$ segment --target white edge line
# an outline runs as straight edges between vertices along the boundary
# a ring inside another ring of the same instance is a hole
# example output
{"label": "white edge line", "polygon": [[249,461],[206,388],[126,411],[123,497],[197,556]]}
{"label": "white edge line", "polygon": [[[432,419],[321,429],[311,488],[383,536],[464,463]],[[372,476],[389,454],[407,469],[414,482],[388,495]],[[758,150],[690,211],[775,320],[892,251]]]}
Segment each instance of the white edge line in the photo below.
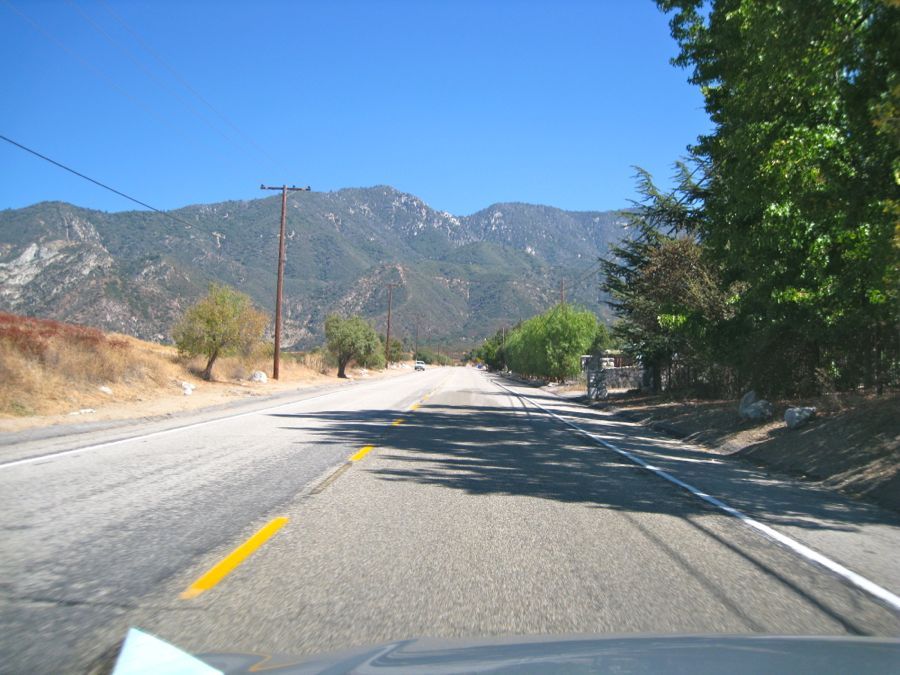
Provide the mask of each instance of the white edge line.
{"label": "white edge line", "polygon": [[[318,399],[345,391],[347,387],[340,387],[331,391],[299,400],[295,400],[270,407],[221,417],[162,430],[141,435],[128,437],[92,445],[84,446],[78,448],[5,462],[0,462],[0,470],[79,453],[92,451],[113,446],[127,442],[146,439],[193,428],[196,428],[217,422],[245,417],[256,414],[262,414],[285,407]],[[379,382],[379,379],[357,385],[366,385]]]}
{"label": "white edge line", "polygon": [[136,436],[127,437],[92,445],[84,446],[78,448],[0,463],[0,470],[20,465],[28,464],[84,452],[88,452],[129,442],[151,438],[189,429],[196,428],[215,423],[265,413],[289,406],[299,404],[334,394],[345,390],[342,388],[337,390],[325,393],[300,400],[296,400],[270,407],[211,419]]}
{"label": "white edge line", "polygon": [[546,408],[529,397],[514,391],[494,380],[495,384],[515,396],[525,399],[554,418],[562,422],[592,440],[624,457],[630,461],[680,487],[732,516],[771,539],[785,546],[801,556],[824,567],[886,603],[894,609],[900,611],[900,597],[875,583],[799,542],[752,518],[716,498],[681,480],[667,472],[649,464],[641,458],[627,451],[621,449]]}

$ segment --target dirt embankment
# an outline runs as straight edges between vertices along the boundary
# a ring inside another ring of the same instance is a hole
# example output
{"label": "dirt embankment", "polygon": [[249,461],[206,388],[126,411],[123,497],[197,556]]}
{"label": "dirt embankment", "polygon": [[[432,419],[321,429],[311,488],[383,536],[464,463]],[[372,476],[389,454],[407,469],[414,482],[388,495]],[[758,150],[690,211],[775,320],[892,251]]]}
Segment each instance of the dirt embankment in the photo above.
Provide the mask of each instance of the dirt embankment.
{"label": "dirt embankment", "polygon": [[[741,420],[737,413],[737,401],[664,400],[658,397],[622,397],[605,405],[630,420],[638,420],[664,432],[706,447],[718,453],[737,456],[773,471],[815,482],[851,497],[875,503],[900,512],[900,393],[894,392],[880,396],[855,394],[833,395],[812,400],[775,402],[775,416],[766,424],[755,424]],[[817,415],[804,426],[791,430],[784,424],[783,415],[788,406],[816,406]]]}

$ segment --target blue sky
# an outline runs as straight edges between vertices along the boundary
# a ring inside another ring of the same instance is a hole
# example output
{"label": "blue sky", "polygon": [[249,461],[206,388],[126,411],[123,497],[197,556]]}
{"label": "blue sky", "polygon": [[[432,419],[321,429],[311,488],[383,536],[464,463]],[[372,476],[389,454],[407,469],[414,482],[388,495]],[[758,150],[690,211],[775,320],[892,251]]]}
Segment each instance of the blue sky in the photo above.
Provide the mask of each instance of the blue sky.
{"label": "blue sky", "polygon": [[[462,216],[501,201],[523,201],[579,210],[619,208],[635,197],[632,164],[647,168],[666,186],[672,164],[710,124],[699,91],[687,83],[687,73],[668,64],[676,49],[665,19],[651,0],[601,0],[594,2],[433,1],[287,2],[60,0],[0,0],[0,133],[161,209],[190,204],[261,197],[259,183],[311,185],[315,191],[384,184],[418,195],[433,207]],[[110,211],[130,210],[135,205],[0,141],[0,208],[20,207],[43,200],[62,200]]]}

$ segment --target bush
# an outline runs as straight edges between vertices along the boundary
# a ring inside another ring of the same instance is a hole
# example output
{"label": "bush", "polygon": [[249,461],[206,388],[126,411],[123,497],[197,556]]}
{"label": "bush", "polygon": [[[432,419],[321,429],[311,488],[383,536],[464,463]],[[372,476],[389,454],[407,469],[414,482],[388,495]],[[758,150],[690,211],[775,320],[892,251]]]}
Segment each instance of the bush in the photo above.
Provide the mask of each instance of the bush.
{"label": "bush", "polygon": [[207,295],[189,309],[173,330],[173,337],[180,354],[191,357],[201,355],[208,359],[201,377],[207,380],[211,379],[213,365],[218,357],[240,353],[249,355],[262,336],[269,318],[253,306],[250,297],[228,286],[211,284]]}
{"label": "bush", "polygon": [[[328,350],[337,360],[338,378],[346,378],[345,369],[352,359],[361,364],[377,362],[382,346],[378,336],[373,327],[359,316],[355,316],[345,319],[335,314],[327,316],[325,323],[326,346]],[[381,354],[382,363],[384,358]]]}
{"label": "bush", "polygon": [[494,368],[504,361],[512,371],[526,376],[545,377],[560,381],[580,373],[580,357],[594,345],[605,340],[594,313],[565,304],[559,304],[547,312],[528,319],[509,332],[505,340],[505,345],[495,336],[486,342],[476,355]]}

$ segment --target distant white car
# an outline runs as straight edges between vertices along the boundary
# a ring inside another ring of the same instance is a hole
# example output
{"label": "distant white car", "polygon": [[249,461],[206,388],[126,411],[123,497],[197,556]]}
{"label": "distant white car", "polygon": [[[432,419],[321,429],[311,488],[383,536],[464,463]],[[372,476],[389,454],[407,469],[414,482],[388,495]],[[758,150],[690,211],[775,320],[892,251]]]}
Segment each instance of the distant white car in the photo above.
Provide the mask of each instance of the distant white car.
{"label": "distant white car", "polygon": [[420,370],[423,371],[425,370],[425,365],[426,365],[423,361],[419,360],[415,362],[415,370],[418,371]]}

